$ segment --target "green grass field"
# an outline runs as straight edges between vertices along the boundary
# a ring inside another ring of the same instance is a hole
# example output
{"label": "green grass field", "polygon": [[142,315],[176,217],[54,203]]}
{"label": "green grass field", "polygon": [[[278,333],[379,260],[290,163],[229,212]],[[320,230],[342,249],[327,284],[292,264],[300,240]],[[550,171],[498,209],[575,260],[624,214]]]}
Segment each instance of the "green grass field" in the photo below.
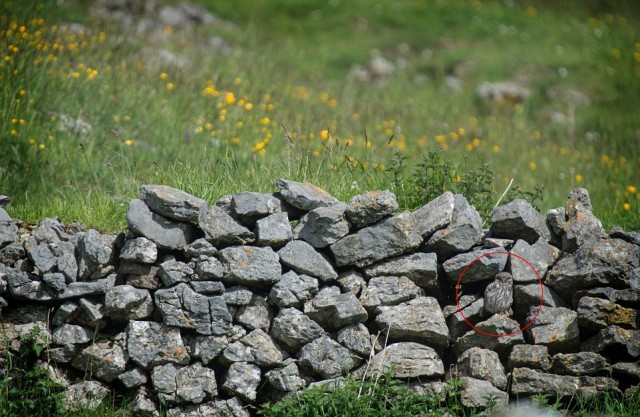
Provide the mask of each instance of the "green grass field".
{"label": "green grass field", "polygon": [[[511,199],[544,187],[543,199],[535,201],[540,210],[561,206],[572,187],[583,186],[590,191],[596,213],[606,226],[640,229],[639,215],[640,65],[639,7],[624,1],[563,2],[560,6],[550,1],[392,1],[371,3],[365,0],[296,1],[278,0],[198,1],[231,24],[202,26],[191,29],[161,27],[160,35],[146,36],[90,15],[88,1],[38,3],[31,1],[3,2],[0,8],[0,193],[13,197],[10,215],[32,222],[51,215],[106,230],[123,229],[125,208],[142,183],[161,183],[178,187],[214,202],[221,195],[244,190],[273,191],[276,177],[312,181],[343,200],[372,189],[392,189],[405,209],[420,207],[437,190],[449,189],[469,195],[485,216],[513,177]],[[475,89],[483,81],[519,81],[531,91],[529,99],[519,103],[487,104],[476,98]],[[351,66],[368,64],[374,50],[397,67],[384,83],[366,83],[349,76]],[[213,36],[221,36],[234,46],[229,56],[219,53],[206,42]],[[440,148],[439,158],[450,170],[424,166],[424,157]],[[91,130],[83,133],[66,123],[64,115],[90,123]],[[488,186],[482,203],[472,197],[476,180]],[[79,34],[64,23],[81,22],[89,29]],[[424,188],[445,176],[444,186]],[[168,51],[181,62],[165,58]],[[454,79],[457,89],[446,87]]]}

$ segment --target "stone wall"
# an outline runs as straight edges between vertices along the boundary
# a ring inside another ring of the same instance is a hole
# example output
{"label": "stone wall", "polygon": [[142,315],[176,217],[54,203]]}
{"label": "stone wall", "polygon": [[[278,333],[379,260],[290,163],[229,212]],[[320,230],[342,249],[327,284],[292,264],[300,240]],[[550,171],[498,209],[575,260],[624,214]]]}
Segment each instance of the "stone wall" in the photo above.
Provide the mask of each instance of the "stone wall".
{"label": "stone wall", "polygon": [[[204,200],[165,186],[143,185],[139,199],[131,200],[127,214],[128,231],[115,236],[48,218],[32,226],[11,219],[0,207],[0,305],[1,317],[0,373],[20,347],[21,336],[39,325],[46,348],[41,361],[66,388],[69,408],[113,392],[130,394],[139,415],[156,415],[160,402],[170,415],[248,416],[252,406],[281,397],[311,384],[350,375],[361,378],[389,368],[418,392],[443,395],[445,379],[457,376],[464,380],[463,403],[481,407],[490,395],[501,401],[543,393],[567,395],[629,389],[639,383],[640,234],[614,229],[607,235],[593,214],[586,189],[573,189],[564,208],[553,209],[545,217],[522,199],[494,209],[491,228],[484,231],[479,214],[463,196],[446,193],[414,212],[398,212],[394,194],[385,190],[357,196],[345,205],[313,185],[278,179],[279,193],[269,194],[246,192],[224,197],[210,207]],[[511,273],[505,288],[512,292],[513,304],[501,312],[483,304],[486,287],[503,270]]]}

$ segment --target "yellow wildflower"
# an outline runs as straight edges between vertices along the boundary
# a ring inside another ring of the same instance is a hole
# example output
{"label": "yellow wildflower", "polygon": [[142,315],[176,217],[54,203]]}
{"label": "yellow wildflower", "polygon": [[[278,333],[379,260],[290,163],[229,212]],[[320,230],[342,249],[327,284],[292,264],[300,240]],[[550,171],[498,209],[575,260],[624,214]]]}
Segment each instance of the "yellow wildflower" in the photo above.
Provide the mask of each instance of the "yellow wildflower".
{"label": "yellow wildflower", "polygon": [[124,141],[124,143],[126,146],[130,146],[134,145],[134,140],[130,139],[128,139]]}
{"label": "yellow wildflower", "polygon": [[225,101],[227,104],[231,104],[235,103],[236,99],[236,98],[233,92],[227,92],[225,96]]}
{"label": "yellow wildflower", "polygon": [[625,203],[623,204],[623,208],[625,211],[629,211],[631,209],[631,205],[629,203]]}
{"label": "yellow wildflower", "polygon": [[170,82],[166,84],[166,88],[169,90],[173,90],[174,86],[175,85],[171,82]]}
{"label": "yellow wildflower", "polygon": [[575,181],[578,182],[578,183],[583,181],[583,176],[579,174],[576,174],[575,177]]}
{"label": "yellow wildflower", "polygon": [[530,170],[535,170],[537,168],[537,164],[536,163],[532,161],[533,162],[529,162],[528,166]]}
{"label": "yellow wildflower", "polygon": [[44,143],[42,143],[38,145],[39,150],[44,150],[46,146]]}
{"label": "yellow wildflower", "polygon": [[635,194],[637,190],[635,186],[631,185],[630,184],[627,188],[627,191],[632,194]]}
{"label": "yellow wildflower", "polygon": [[501,149],[500,146],[496,145],[493,145],[492,150],[495,153],[499,153]]}
{"label": "yellow wildflower", "polygon": [[269,123],[271,122],[270,119],[267,117],[263,117],[265,118],[260,119],[260,123],[264,124],[265,125],[271,124]]}
{"label": "yellow wildflower", "polygon": [[37,139],[32,138],[30,139],[29,140],[29,144],[31,145],[35,145],[37,141],[35,140]]}

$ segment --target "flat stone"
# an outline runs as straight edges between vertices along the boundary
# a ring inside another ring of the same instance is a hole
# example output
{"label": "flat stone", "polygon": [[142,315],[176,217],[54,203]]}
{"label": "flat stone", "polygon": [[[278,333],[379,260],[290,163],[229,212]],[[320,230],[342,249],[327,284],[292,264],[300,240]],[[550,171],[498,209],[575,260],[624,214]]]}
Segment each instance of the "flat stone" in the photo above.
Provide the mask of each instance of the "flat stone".
{"label": "flat stone", "polygon": [[72,366],[76,368],[89,373],[94,377],[109,383],[115,380],[119,375],[125,371],[129,356],[126,351],[118,342],[114,342],[110,340],[100,340],[83,349],[80,354],[73,359]]}
{"label": "flat stone", "polygon": [[534,244],[538,239],[542,238],[547,242],[550,238],[550,233],[546,223],[546,219],[528,201],[521,199],[516,199],[505,205],[495,208],[492,213],[492,225],[490,230],[491,236],[495,237],[524,240],[530,244]]}
{"label": "flat stone", "polygon": [[340,293],[339,287],[327,287],[322,290],[311,300],[305,304],[304,312],[312,319],[323,326],[327,329],[332,330],[360,322],[365,322],[368,318],[367,312],[355,296],[351,293]]}
{"label": "flat stone", "polygon": [[488,381],[478,379],[464,376],[465,377],[461,377],[462,388],[460,394],[460,401],[463,406],[478,408],[487,407],[490,401],[500,407],[505,407],[508,403],[509,395],[505,392],[497,388]]}
{"label": "flat stone", "polygon": [[524,316],[529,312],[532,307],[538,309],[542,301],[542,306],[553,307],[569,307],[567,303],[563,300],[560,297],[555,291],[543,284],[541,290],[540,285],[537,281],[536,283],[518,285],[514,285],[513,290],[513,309],[515,314]]}
{"label": "flat stone", "polygon": [[235,286],[226,289],[223,295],[225,302],[229,305],[240,306],[249,305],[253,297],[253,293],[248,289],[244,287],[239,286]]}
{"label": "flat stone", "polygon": [[220,400],[204,403],[204,404],[172,408],[167,411],[167,417],[200,417],[204,416],[237,417],[250,417],[249,413],[237,398],[234,397],[228,400]]}
{"label": "flat stone", "polygon": [[489,382],[495,387],[501,390],[505,390],[507,386],[507,380],[503,366],[497,353],[491,350],[474,347],[462,353],[458,358],[452,376],[469,377]]}
{"label": "flat stone", "polygon": [[278,281],[281,276],[281,267],[279,255],[269,247],[236,246],[223,249],[219,253],[219,258],[223,265],[224,271],[223,283],[238,284],[250,286],[258,286],[266,284],[272,284]]}
{"label": "flat stone", "polygon": [[5,277],[11,296],[19,300],[50,301],[56,298],[55,292],[47,286],[44,282],[39,280],[37,276],[32,275],[22,271],[17,271],[9,267],[5,273]]}
{"label": "flat stone", "polygon": [[251,226],[259,219],[264,218],[275,213],[279,213],[283,212],[282,201],[272,194],[266,194],[254,192],[242,192],[232,196],[231,201],[231,208],[236,217],[242,221],[245,225]]}
{"label": "flat stone", "polygon": [[606,299],[584,296],[579,301],[577,310],[578,316],[578,325],[583,328],[591,330],[597,330],[605,328],[611,325],[617,325],[625,328],[636,329],[638,325],[638,312],[636,309],[623,307]]}
{"label": "flat stone", "polygon": [[57,264],[57,260],[53,253],[48,244],[38,244],[33,250],[29,250],[28,253],[29,258],[33,263],[36,268],[42,273],[52,272]]}
{"label": "flat stone", "polygon": [[369,311],[373,311],[377,306],[385,306],[396,305],[415,298],[419,296],[424,296],[424,290],[419,287],[410,279],[403,276],[399,277],[395,276],[378,276],[370,279],[367,285],[363,290],[360,299],[362,306]]}
{"label": "flat stone", "polygon": [[495,351],[503,358],[507,358],[509,352],[513,346],[524,343],[524,339],[520,329],[520,324],[516,321],[498,314],[495,314],[488,319],[475,325],[477,329],[492,336],[489,337],[473,329],[469,330],[454,343],[454,353],[458,355],[471,347],[478,346]]}
{"label": "flat stone", "polygon": [[449,345],[449,332],[442,312],[436,299],[431,297],[419,297],[395,306],[382,306],[377,308],[375,322],[379,329],[383,331],[388,331],[389,339],[395,341],[418,341],[441,351]]}
{"label": "flat stone", "polygon": [[511,393],[516,395],[527,396],[546,394],[550,395],[567,396],[574,395],[580,385],[579,378],[575,376],[557,375],[527,368],[516,368],[512,370]]}
{"label": "flat stone", "polygon": [[625,358],[629,352],[627,348],[627,344],[631,339],[634,334],[633,330],[624,329],[619,326],[612,325],[600,330],[597,334],[584,342],[580,346],[580,351],[594,352],[599,353],[606,357],[617,360]]}
{"label": "flat stone", "polygon": [[214,281],[192,281],[188,284],[195,292],[206,295],[221,295],[224,293],[225,289],[224,285],[220,282]]}
{"label": "flat stone", "polygon": [[308,212],[303,226],[298,233],[298,239],[302,239],[315,248],[321,248],[326,247],[338,241],[349,233],[350,223],[345,219],[346,204],[342,203],[338,203],[328,207],[319,207]]}
{"label": "flat stone", "polygon": [[451,283],[457,283],[460,276],[465,269],[466,270],[462,280],[461,285],[480,281],[493,279],[497,273],[504,271],[508,258],[508,254],[504,248],[490,249],[483,249],[457,255],[445,261],[442,266],[448,278]]}
{"label": "flat stone", "polygon": [[424,289],[428,292],[433,292],[437,293],[441,291],[438,279],[438,267],[436,254],[432,253],[427,253],[417,252],[411,254],[402,256],[378,263],[364,268],[364,272],[367,277],[386,276],[392,275],[403,276],[411,280],[418,286]]}
{"label": "flat stone", "polygon": [[197,239],[188,245],[185,249],[185,253],[188,258],[197,258],[201,256],[212,257],[216,255],[218,251],[216,247],[204,238],[199,238],[201,239]]}
{"label": "flat stone", "polygon": [[196,230],[194,226],[188,223],[183,223],[171,220],[165,217],[151,211],[148,207],[142,200],[132,199],[130,202],[126,217],[129,230],[138,236],[142,236],[157,244],[161,249],[180,250],[184,248],[193,241],[196,234]]}
{"label": "flat stone", "polygon": [[354,377],[359,378],[364,377],[363,373],[366,372],[368,376],[374,376],[381,373],[391,373],[394,378],[418,378],[423,379],[438,378],[444,376],[445,372],[443,363],[435,350],[430,347],[414,342],[403,342],[390,344],[372,358],[367,365],[368,369],[360,368]]}
{"label": "flat stone", "polygon": [[242,245],[255,241],[255,235],[248,229],[237,222],[228,214],[224,210],[217,206],[212,206],[206,211],[201,213],[198,225],[204,232],[205,238],[210,242],[216,246],[237,245]]}
{"label": "flat stone", "polygon": [[538,369],[544,371],[549,371],[552,366],[551,358],[548,353],[548,347],[541,345],[527,345],[523,344],[513,346],[512,350],[509,356],[508,364],[509,368],[523,368]]}
{"label": "flat stone", "polygon": [[308,183],[302,183],[281,179],[276,180],[276,186],[280,189],[280,193],[285,201],[292,206],[301,210],[309,211],[319,207],[326,207],[338,203],[338,200],[333,197],[328,193],[315,185]]}
{"label": "flat stone", "polygon": [[[453,196],[454,204],[452,219],[446,227],[434,231],[426,243],[427,252],[435,252],[438,256],[439,260],[444,260],[458,253],[465,252],[480,242],[483,235],[482,226],[482,219],[478,212],[468,202],[464,196],[457,194]],[[436,214],[437,218],[443,217],[446,222],[448,209],[444,209],[445,213],[441,215]],[[443,204],[448,205],[448,201],[443,201]],[[422,231],[426,236],[429,232]]]}
{"label": "flat stone", "polygon": [[183,222],[189,222],[197,224],[200,213],[207,210],[207,203],[203,200],[180,190],[162,185],[143,185],[140,190],[140,199],[154,212],[171,219]]}
{"label": "flat stone", "polygon": [[79,280],[93,280],[102,278],[115,270],[111,265],[115,256],[115,244],[116,236],[101,234],[93,229],[91,229],[79,235],[76,246],[76,250],[78,261],[78,276]]}
{"label": "flat stone", "polygon": [[70,386],[63,392],[63,407],[69,411],[77,411],[82,410],[84,411],[97,409],[107,395],[109,395],[111,391],[99,382],[95,381],[83,381]]}
{"label": "flat stone", "polygon": [[594,376],[599,375],[607,375],[611,373],[612,367],[608,360],[599,354],[592,352],[565,353],[559,353],[553,356],[553,372],[557,374],[566,375],[573,375],[577,376],[588,375]]}
{"label": "flat stone", "polygon": [[104,317],[105,317],[106,311],[104,304],[100,298],[82,298],[78,300],[78,305],[80,309],[88,319],[91,324],[95,325],[101,322]]}
{"label": "flat stone", "polygon": [[279,247],[284,245],[293,240],[293,234],[287,212],[278,212],[270,215],[264,218],[260,219],[256,222],[256,233],[258,245],[265,246]]}
{"label": "flat stone", "polygon": [[[511,256],[511,273],[515,283],[522,283],[537,282],[545,276],[549,267],[560,257],[560,250],[547,243],[544,239],[538,239],[535,243],[531,245],[524,240],[518,240],[510,252],[516,256]],[[532,268],[532,267],[537,271],[537,276]]]}
{"label": "flat stone", "polygon": [[295,352],[308,343],[324,334],[324,331],[320,325],[298,310],[294,308],[283,308],[273,320],[270,333],[276,341],[291,352]]}
{"label": "flat stone", "polygon": [[222,386],[222,390],[232,395],[238,396],[245,401],[250,402],[254,402],[257,397],[257,390],[261,380],[261,371],[258,366],[241,362],[237,362],[230,365],[226,375]]}
{"label": "flat stone", "polygon": [[280,307],[300,307],[305,302],[312,298],[319,290],[318,279],[303,274],[299,275],[292,271],[283,274],[281,278],[272,288],[269,295],[269,300]]}
{"label": "flat stone", "polygon": [[336,279],[338,275],[328,258],[319,252],[306,242],[298,240],[295,240],[290,242],[283,248],[278,251],[281,262],[299,273],[309,275],[317,278],[325,282],[331,281]]}
{"label": "flat stone", "polygon": [[153,312],[154,307],[153,300],[149,291],[145,289],[138,289],[128,285],[122,285],[111,288],[105,295],[105,301],[106,315],[111,318],[122,321],[137,320],[143,319],[149,317]]}
{"label": "flat stone", "polygon": [[363,195],[357,195],[352,197],[346,209],[346,214],[350,222],[359,228],[375,223],[382,219],[386,216],[392,214],[397,210],[399,206],[396,200],[396,195],[387,189],[382,191],[370,191]]}
{"label": "flat stone", "polygon": [[254,363],[262,367],[267,367],[271,368],[280,365],[289,356],[275,342],[269,335],[260,329],[256,329],[237,341],[227,346],[223,352],[221,360],[226,363],[243,362]]}
{"label": "flat stone", "polygon": [[455,202],[453,193],[449,192],[445,193],[434,199],[413,213],[416,220],[420,228],[420,232],[423,238],[427,239],[435,232],[446,227],[452,222],[454,213]]}
{"label": "flat stone", "polygon": [[114,287],[116,279],[116,274],[112,274],[104,278],[88,282],[73,282],[67,285],[66,288],[58,293],[56,298],[62,300],[82,297],[103,295],[112,288]]}
{"label": "flat stone", "polygon": [[158,253],[157,245],[150,240],[144,237],[139,237],[137,238],[126,241],[120,253],[120,259],[124,261],[152,264],[156,262]]}
{"label": "flat stone", "polygon": [[141,321],[130,321],[127,330],[127,350],[131,360],[147,371],[148,370],[160,365],[171,363],[186,365],[190,359],[184,346],[179,330],[170,328],[160,323]]}
{"label": "flat stone", "polygon": [[117,379],[128,389],[131,389],[146,384],[148,380],[147,376],[144,371],[143,371],[138,368],[134,368],[130,370],[120,374]]}
{"label": "flat stone", "polygon": [[[537,344],[544,345],[548,347],[551,353],[571,351],[579,346],[579,330],[578,326],[577,313],[566,308],[560,307],[555,308],[549,307],[542,307],[537,317],[531,326],[525,330],[530,338]],[[527,319],[527,323],[533,320],[534,311],[533,307]]]}
{"label": "flat stone", "polygon": [[299,352],[298,357],[300,365],[304,367],[323,378],[332,378],[343,375],[358,365],[359,359],[347,349],[327,336],[321,336],[303,347]]}
{"label": "flat stone", "polygon": [[179,368],[170,363],[153,368],[151,378],[153,386],[161,400],[171,403],[200,403],[217,395],[217,386],[214,371],[201,365],[200,363],[196,363],[190,366]]}
{"label": "flat stone", "polygon": [[418,230],[417,223],[410,212],[402,212],[387,218],[371,226],[361,229],[356,233],[347,236],[330,246],[331,251],[335,258],[337,266],[355,265],[359,267],[367,266],[391,257],[400,255],[406,252],[417,248],[422,242],[422,238]]}
{"label": "flat stone", "polygon": [[92,338],[92,331],[81,326],[68,324],[64,324],[54,329],[52,334],[53,338],[53,343],[59,345],[79,344],[88,343]]}

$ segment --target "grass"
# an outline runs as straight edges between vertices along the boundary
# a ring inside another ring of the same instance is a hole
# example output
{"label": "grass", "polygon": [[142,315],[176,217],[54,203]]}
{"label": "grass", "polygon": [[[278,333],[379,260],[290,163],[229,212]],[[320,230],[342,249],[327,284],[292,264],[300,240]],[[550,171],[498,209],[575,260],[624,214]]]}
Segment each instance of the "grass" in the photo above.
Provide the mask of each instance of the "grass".
{"label": "grass", "polygon": [[[543,200],[536,201],[542,211],[562,205],[572,187],[583,186],[590,191],[596,213],[606,225],[639,230],[638,119],[635,111],[640,103],[640,44],[637,31],[639,12],[624,2],[604,2],[573,8],[526,1],[509,6],[497,1],[412,1],[371,3],[364,0],[294,2],[289,0],[220,2],[199,1],[236,26],[187,30],[166,27],[160,39],[130,34],[89,14],[87,2],[39,4],[31,1],[2,3],[0,111],[0,192],[13,198],[10,215],[32,222],[51,215],[106,230],[123,229],[125,208],[142,183],[162,183],[178,187],[213,202],[222,195],[243,190],[271,192],[278,177],[312,181],[343,200],[372,189],[392,189],[406,210],[425,204],[418,165],[435,149],[455,170],[454,180],[484,165],[493,173],[489,196],[495,202],[512,177],[521,192],[544,186]],[[524,103],[495,107],[476,100],[474,90],[481,81],[526,79],[533,96]],[[382,86],[361,82],[348,77],[351,64],[366,64],[374,47],[387,59],[404,63]],[[575,120],[570,125],[550,123],[552,114],[568,113],[568,104],[555,91],[577,90],[591,98],[589,106],[575,107]],[[229,57],[204,48],[207,38],[220,34],[236,45]],[[87,134],[60,129],[62,115],[91,123]],[[155,58],[161,49],[177,54],[187,62],[183,67]],[[78,35],[59,24],[70,21],[88,23],[92,30]],[[462,88],[456,92],[443,86],[447,75],[458,72]],[[388,169],[398,155],[404,159],[401,172]]]}

